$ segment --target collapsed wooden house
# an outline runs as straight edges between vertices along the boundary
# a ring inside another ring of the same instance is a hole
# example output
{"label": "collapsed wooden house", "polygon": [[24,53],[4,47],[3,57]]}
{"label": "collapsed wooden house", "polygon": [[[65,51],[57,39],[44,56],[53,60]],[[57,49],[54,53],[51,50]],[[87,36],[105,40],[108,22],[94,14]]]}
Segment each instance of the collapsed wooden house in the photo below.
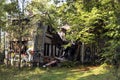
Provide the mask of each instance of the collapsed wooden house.
{"label": "collapsed wooden house", "polygon": [[43,55],[46,56],[53,57],[57,56],[57,57],[61,56],[63,52],[63,48],[62,45],[67,44],[67,41],[62,40],[62,38],[60,36],[55,30],[52,26],[46,26],[41,24],[43,23],[39,23],[37,28],[35,38],[34,45],[34,49],[35,51],[39,51],[43,52]]}
{"label": "collapsed wooden house", "polygon": [[[36,23],[38,24],[34,26],[34,28],[29,27],[31,28],[30,34],[29,32],[29,35],[25,36],[23,36],[21,40],[22,40],[21,43],[24,48],[23,53],[25,53],[25,52],[29,46],[33,46],[34,48],[35,53],[36,51],[38,52],[42,52],[42,55],[45,56],[53,57],[57,56],[57,57],[61,56],[63,52],[63,47],[61,46],[67,43],[67,41],[62,40],[62,38],[60,36],[55,30],[52,26],[47,25],[43,25],[43,23],[42,22],[38,22],[40,23]],[[19,39],[16,39],[14,36],[14,34],[12,39],[9,39],[9,44],[10,44],[9,48],[14,50],[17,54],[18,53],[20,52],[18,51],[20,46],[19,47],[20,43]],[[20,21],[21,24],[23,20],[25,22],[25,24],[29,23],[30,20],[28,19],[24,19],[19,21],[18,19],[14,19],[13,21],[12,19],[12,24],[14,25],[18,25]],[[24,24],[22,29],[23,29],[24,32]]]}
{"label": "collapsed wooden house", "polygon": [[[59,33],[55,31],[55,30],[52,26],[46,25],[45,25],[41,22],[39,22],[36,27],[34,27],[31,31],[31,35],[30,33],[29,37],[23,37],[22,42],[22,46],[23,44],[25,48],[24,53],[27,50],[28,46],[32,46],[34,47],[34,51],[36,51],[38,52],[34,55],[36,55],[40,52],[41,52],[43,56],[54,57],[58,57],[62,55],[64,48],[62,47],[63,45],[69,43],[66,40],[62,39],[62,38]],[[79,41],[77,42],[76,43],[74,52],[71,53],[74,60],[79,60],[77,61],[84,62],[95,61],[96,52],[97,53],[99,53],[99,49],[95,47],[97,46],[94,44],[83,44]],[[19,49],[14,46],[16,46],[20,43],[19,40],[14,40],[13,38],[10,42],[9,40],[10,44],[10,48],[14,49],[16,51]],[[104,44],[104,42],[102,42],[98,41],[99,46],[102,47]],[[63,33],[67,32],[66,31],[66,29],[62,28]],[[90,55],[89,56],[87,55],[88,51]],[[30,20],[27,19],[23,19],[28,21]],[[15,21],[14,19],[13,23]],[[16,24],[15,22],[14,24]],[[88,49],[89,47],[89,51]],[[91,59],[88,59],[89,58]]]}

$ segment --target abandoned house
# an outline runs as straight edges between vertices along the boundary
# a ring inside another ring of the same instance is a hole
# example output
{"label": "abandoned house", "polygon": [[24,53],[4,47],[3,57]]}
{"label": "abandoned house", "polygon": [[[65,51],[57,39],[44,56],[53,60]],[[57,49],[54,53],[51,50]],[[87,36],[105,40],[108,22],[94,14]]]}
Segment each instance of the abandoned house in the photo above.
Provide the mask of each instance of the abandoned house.
{"label": "abandoned house", "polygon": [[[42,24],[41,22],[37,23],[38,24],[33,27],[26,26],[24,26],[28,24],[30,20],[26,18],[21,20],[15,19],[12,20],[12,25],[18,25],[19,28],[19,22],[21,23],[23,22],[24,24],[22,26],[22,30],[23,32],[27,29],[30,31],[25,35],[20,38],[22,38],[21,41],[21,45],[22,43],[21,47],[24,47],[24,50],[22,50],[23,52],[21,53],[25,53],[25,51],[29,48],[27,47],[32,46],[34,47],[34,51],[38,51],[39,53],[39,51],[43,53],[42,55],[52,57],[57,56],[57,57],[61,56],[63,52],[63,47],[61,46],[68,43],[68,42],[62,39],[60,36],[55,30],[52,26],[47,25],[47,26]],[[18,34],[14,35],[13,33],[9,34],[9,37],[11,38],[7,39],[9,43],[10,44],[7,44],[9,49],[13,49],[16,53],[19,53],[19,48],[20,42],[19,37],[14,37]],[[19,36],[20,33],[21,35],[21,33],[17,31]]]}
{"label": "abandoned house", "polygon": [[[41,52],[43,56],[56,57],[57,57],[61,56],[64,50],[63,45],[68,44],[68,41],[66,41],[65,36],[66,30],[70,28],[68,27],[70,26],[66,25],[62,27],[61,28],[61,32],[56,32],[54,28],[53,27],[49,25],[45,25],[41,22],[39,22],[33,27],[29,27],[27,28],[23,25],[22,31],[23,30],[24,32],[26,28],[27,30],[28,28],[29,32],[27,35],[23,36],[22,37],[22,46],[24,46],[23,54],[24,53],[25,53],[28,48],[28,46],[32,46],[34,47],[34,51]],[[74,60],[79,60],[80,62],[84,62],[95,61],[94,56],[95,58],[96,53],[100,52],[99,51],[96,47],[96,45],[94,44],[82,44],[80,41],[76,42],[76,46],[74,52],[71,53],[75,55],[72,55],[73,58],[74,56]],[[15,38],[13,34],[11,32],[11,36],[12,36],[14,37],[8,40],[9,42],[9,46],[7,46],[11,49],[14,49],[15,52],[19,52],[19,46],[20,42],[18,38]],[[27,24],[31,21],[30,20],[26,18],[24,19],[19,21],[24,21],[25,21],[26,25]],[[13,25],[18,25],[19,23],[20,22],[17,20],[14,19],[13,21]],[[99,41],[99,45],[101,43],[104,43],[99,46],[105,45],[103,44],[105,43]],[[91,55],[86,55],[89,54]],[[19,32],[18,34],[20,34]]]}

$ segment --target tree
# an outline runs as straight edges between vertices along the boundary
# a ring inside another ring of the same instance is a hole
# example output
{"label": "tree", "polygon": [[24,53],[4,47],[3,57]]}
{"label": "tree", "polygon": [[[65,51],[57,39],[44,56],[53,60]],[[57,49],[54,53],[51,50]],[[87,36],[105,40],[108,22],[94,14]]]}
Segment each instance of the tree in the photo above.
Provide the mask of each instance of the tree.
{"label": "tree", "polygon": [[1,9],[0,14],[1,12],[0,17],[0,53],[2,53],[2,45],[3,45],[1,41],[2,41],[2,35],[1,37],[2,33],[3,32],[1,32],[3,28],[3,26],[6,26],[4,25],[5,21],[5,12],[3,8],[5,3],[5,0],[1,0],[0,3],[0,11]]}
{"label": "tree", "polygon": [[34,16],[35,14],[34,19],[33,17],[34,22],[40,21],[45,23],[46,25],[50,25],[56,28],[57,24],[58,19],[57,21],[58,17],[54,14],[56,14],[56,9],[55,5],[50,3],[50,0],[32,0],[31,4],[28,6],[28,11],[32,12],[33,14]]}
{"label": "tree", "polygon": [[[33,12],[31,13],[35,16],[32,18],[32,23],[37,23],[38,25],[39,26],[35,28],[37,28],[35,32],[36,32],[35,41],[35,46],[34,47],[35,51],[41,51],[42,52],[44,48],[43,45],[44,47],[44,37],[40,37],[43,39],[41,40],[39,40],[40,36],[42,35],[46,36],[44,35],[46,30],[47,30],[47,26],[54,27],[54,29],[57,29],[58,23],[57,25],[58,20],[56,14],[56,9],[53,3],[52,5],[50,2],[50,0],[40,0],[36,1],[38,0],[33,0],[29,6],[28,4],[28,11]],[[55,31],[54,33],[56,33]]]}
{"label": "tree", "polygon": [[[104,51],[109,53],[103,54],[104,56],[108,55],[107,56],[111,55],[112,58],[114,49],[115,51],[115,45],[118,44],[119,42],[119,10],[120,8],[119,3],[120,5],[119,0],[77,0],[75,1],[71,1],[73,2],[68,1],[62,5],[57,8],[57,11],[62,23],[67,23],[71,26],[71,30],[69,31],[68,32],[66,36],[69,40],[74,40],[72,41],[79,40],[84,44],[84,43],[86,44],[93,43],[98,44],[98,41],[103,40],[105,40],[105,45],[108,44],[109,44],[107,48],[109,47],[110,49],[112,46],[112,49],[106,50]],[[82,53],[84,56],[84,46],[83,44]],[[112,44],[112,43],[116,43],[116,44]],[[100,46],[98,45],[97,45],[98,47]],[[111,43],[111,47],[110,45]]]}
{"label": "tree", "polygon": [[7,12],[7,16],[9,16],[10,17],[7,22],[7,24],[10,24],[6,27],[6,31],[10,34],[9,38],[11,42],[12,39],[17,39],[19,42],[19,66],[18,66],[20,70],[21,62],[21,54],[22,40],[24,37],[28,37],[30,34],[30,30],[31,32],[29,21],[30,23],[30,18],[29,17],[25,15],[25,0],[22,0],[22,4],[21,2],[22,7],[21,9],[20,4],[18,0],[11,0],[11,2],[6,4],[4,8]]}

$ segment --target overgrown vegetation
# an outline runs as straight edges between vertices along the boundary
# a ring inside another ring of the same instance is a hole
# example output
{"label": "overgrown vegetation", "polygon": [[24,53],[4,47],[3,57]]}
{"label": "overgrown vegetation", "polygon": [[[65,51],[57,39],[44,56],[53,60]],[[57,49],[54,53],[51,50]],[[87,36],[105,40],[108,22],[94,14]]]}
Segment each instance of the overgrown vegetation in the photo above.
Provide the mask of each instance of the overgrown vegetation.
{"label": "overgrown vegetation", "polygon": [[[81,54],[82,56],[84,53],[84,44],[95,44],[96,47],[99,48],[99,53],[101,53],[100,58],[101,56],[100,60],[104,59],[104,61],[113,66],[112,71],[117,80],[119,80],[120,55],[120,28],[120,1],[118,0],[70,0],[72,1],[67,0],[64,4],[63,2],[62,5],[58,5],[59,1],[58,0],[54,0],[56,4],[50,4],[49,1],[51,0],[32,0],[31,4],[29,4],[26,8],[26,13],[28,9],[28,13],[31,12],[34,17],[31,21],[34,25],[37,22],[43,22],[48,25],[52,26],[56,29],[60,26],[67,24],[71,26],[71,29],[67,32],[66,33],[66,39],[70,41],[74,41],[78,40],[82,43]],[[18,39],[26,35],[28,36],[29,34],[30,25],[26,26],[21,23],[20,24],[20,20],[25,18],[26,17],[30,17],[23,14],[25,14],[23,9],[23,7],[21,12],[20,7],[18,7],[18,0],[10,0],[13,2],[9,4],[5,4],[5,0],[1,0],[0,3],[0,10],[1,8],[0,15],[0,32],[1,34],[1,29],[9,33],[12,33],[9,37],[13,36],[13,37]],[[16,80],[17,78],[24,79],[23,77],[25,77],[25,79],[32,79],[36,77],[36,80],[39,78],[43,79],[47,78],[49,80],[59,79],[58,75],[62,77],[61,78],[70,80],[70,78],[74,78],[79,80],[80,79],[86,80],[89,78],[97,80],[104,80],[104,75],[98,76],[100,75],[93,74],[89,77],[83,77],[78,74],[85,74],[81,72],[76,73],[75,77],[70,77],[75,73],[73,72],[72,74],[69,68],[66,72],[61,71],[59,75],[59,69],[58,71],[55,69],[46,71],[46,70],[39,69],[37,68],[32,70],[28,70],[28,76],[25,74],[27,71],[24,72],[24,70],[22,71],[11,69],[12,71],[8,70],[10,69],[1,68],[1,73],[0,73],[3,77],[0,78],[6,80],[9,78],[11,79],[14,78]],[[6,13],[14,17],[15,16],[19,17],[18,24],[13,26],[11,22],[9,23],[9,20],[6,20]],[[101,48],[99,45],[99,41],[102,41],[103,39],[104,44]],[[73,65],[71,61],[66,63],[62,65],[69,65],[67,64]],[[2,38],[0,34],[0,36],[0,49],[2,42],[1,44]],[[106,80],[115,80],[115,78],[111,78],[107,77],[110,78]],[[107,76],[113,74],[106,73]],[[81,57],[83,62],[84,58],[84,57],[85,56]],[[5,24],[10,24],[8,25],[7,29]],[[26,33],[23,33],[23,25],[24,27],[24,32]],[[7,73],[8,77],[4,77]],[[13,33],[16,34],[17,35],[12,35]],[[10,77],[10,76],[14,76],[15,77]],[[44,76],[45,77],[40,77],[40,76]],[[19,27],[19,29],[17,28],[15,27]],[[89,74],[84,73],[87,75]],[[61,69],[64,70],[64,69],[65,68]],[[12,73],[14,74],[9,74]]]}
{"label": "overgrown vegetation", "polygon": [[83,66],[79,66],[71,68],[54,68],[56,67],[52,68],[24,68],[20,70],[17,69],[12,67],[6,68],[4,67],[6,66],[0,66],[0,80],[34,80],[32,79],[37,80],[115,80],[115,77],[107,70],[108,66],[107,67],[104,63],[104,65],[98,66],[88,66],[90,67],[86,66],[88,67]]}

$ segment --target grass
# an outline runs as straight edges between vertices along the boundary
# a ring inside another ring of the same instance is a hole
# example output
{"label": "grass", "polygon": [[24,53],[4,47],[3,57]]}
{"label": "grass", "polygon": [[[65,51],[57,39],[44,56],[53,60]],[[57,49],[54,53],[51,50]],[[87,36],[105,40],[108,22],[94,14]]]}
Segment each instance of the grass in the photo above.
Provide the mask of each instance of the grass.
{"label": "grass", "polygon": [[103,65],[96,67],[85,67],[81,66],[72,68],[59,68],[55,67],[51,68],[37,68],[39,67],[35,68],[23,68],[20,70],[19,70],[16,68],[10,67],[12,68],[5,68],[4,64],[3,66],[2,64],[0,67],[0,80],[115,80],[111,73],[106,69],[104,65]]}

